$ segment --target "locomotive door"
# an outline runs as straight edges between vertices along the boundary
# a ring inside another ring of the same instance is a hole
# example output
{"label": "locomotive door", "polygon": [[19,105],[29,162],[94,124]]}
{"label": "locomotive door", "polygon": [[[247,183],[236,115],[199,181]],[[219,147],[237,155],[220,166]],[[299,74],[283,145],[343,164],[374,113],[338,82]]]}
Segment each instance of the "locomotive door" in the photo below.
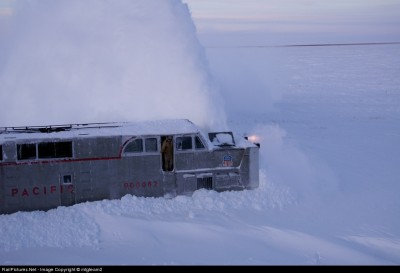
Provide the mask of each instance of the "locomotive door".
{"label": "locomotive door", "polygon": [[168,198],[176,197],[176,177],[174,169],[175,169],[174,165],[174,141],[173,136],[169,135],[170,136],[161,136],[161,158],[162,166],[163,180],[163,184],[164,196]]}
{"label": "locomotive door", "polygon": [[161,150],[162,170],[165,172],[172,172],[174,169],[174,142],[173,138],[170,134],[169,136],[162,136],[161,139]]}
{"label": "locomotive door", "polygon": [[75,204],[75,196],[73,176],[72,174],[63,174],[61,175],[60,176],[60,200],[61,206],[70,206]]}

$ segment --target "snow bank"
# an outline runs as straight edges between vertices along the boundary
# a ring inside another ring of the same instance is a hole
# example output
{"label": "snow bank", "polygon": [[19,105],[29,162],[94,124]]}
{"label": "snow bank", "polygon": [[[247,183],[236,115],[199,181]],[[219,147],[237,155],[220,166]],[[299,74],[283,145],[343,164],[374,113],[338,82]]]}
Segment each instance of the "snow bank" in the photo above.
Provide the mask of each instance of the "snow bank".
{"label": "snow bank", "polygon": [[19,212],[7,215],[0,215],[0,251],[12,251],[26,248],[49,247],[98,247],[104,235],[104,227],[111,232],[114,228],[114,222],[104,223],[107,218],[123,217],[127,219],[140,219],[165,222],[186,220],[190,222],[206,221],[213,221],[213,215],[228,215],[238,213],[247,214],[251,211],[265,212],[271,210],[281,210],[295,201],[287,188],[276,186],[268,180],[265,173],[260,171],[260,186],[257,190],[235,191],[218,193],[214,191],[198,190],[191,196],[179,196],[173,199],[136,197],[128,194],[119,200],[107,200],[78,204],[71,207],[61,207],[47,211]]}

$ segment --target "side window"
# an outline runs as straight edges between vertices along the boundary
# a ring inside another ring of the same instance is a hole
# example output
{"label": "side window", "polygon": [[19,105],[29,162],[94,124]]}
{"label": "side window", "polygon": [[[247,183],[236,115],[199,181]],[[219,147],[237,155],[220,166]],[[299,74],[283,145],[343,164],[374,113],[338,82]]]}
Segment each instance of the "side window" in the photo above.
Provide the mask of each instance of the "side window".
{"label": "side window", "polygon": [[51,142],[39,143],[38,146],[38,157],[41,158],[68,158],[72,157],[72,143],[73,142],[70,141],[66,142]]}
{"label": "side window", "polygon": [[148,152],[156,152],[158,151],[157,142],[158,144],[157,138],[146,138],[145,141],[145,151]]}
{"label": "side window", "polygon": [[2,145],[0,145],[0,161],[4,160],[3,159]]}
{"label": "side window", "polygon": [[176,140],[176,149],[179,150],[188,150],[192,149],[192,137],[190,136],[186,136],[184,137],[177,137]]}
{"label": "side window", "polygon": [[19,160],[23,160],[36,159],[36,144],[17,144],[17,159]]}
{"label": "side window", "polygon": [[143,152],[143,142],[141,138],[137,138],[130,142],[126,147],[124,151],[124,153],[138,153]]}
{"label": "side window", "polygon": [[204,149],[205,147],[201,140],[197,135],[195,138],[195,148],[198,149]]}
{"label": "side window", "polygon": [[61,182],[64,184],[71,184],[72,182],[72,175],[70,174],[65,174],[67,175],[62,175],[61,178]]}

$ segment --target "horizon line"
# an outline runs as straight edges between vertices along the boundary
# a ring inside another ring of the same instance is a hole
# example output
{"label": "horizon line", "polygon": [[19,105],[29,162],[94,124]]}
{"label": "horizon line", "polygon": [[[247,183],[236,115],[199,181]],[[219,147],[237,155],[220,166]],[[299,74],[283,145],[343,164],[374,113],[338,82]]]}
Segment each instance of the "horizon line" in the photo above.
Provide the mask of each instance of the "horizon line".
{"label": "horizon line", "polygon": [[360,45],[364,46],[371,45],[379,45],[396,44],[400,44],[400,42],[365,42],[363,43],[336,43],[306,44],[299,44],[279,45],[248,45],[228,46],[204,46],[207,48],[256,48],[275,47],[312,47],[333,46],[353,46]]}

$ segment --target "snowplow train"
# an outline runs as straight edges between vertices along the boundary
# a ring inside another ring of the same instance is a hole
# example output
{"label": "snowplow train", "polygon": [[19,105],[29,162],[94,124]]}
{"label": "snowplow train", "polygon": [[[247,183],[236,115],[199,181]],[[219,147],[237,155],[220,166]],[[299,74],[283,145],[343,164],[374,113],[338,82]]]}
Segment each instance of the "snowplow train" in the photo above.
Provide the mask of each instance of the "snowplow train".
{"label": "snowplow train", "polygon": [[[20,211],[48,210],[60,206],[70,206],[78,203],[108,199],[118,199],[128,194],[146,197],[161,197],[172,198],[178,195],[190,195],[198,189],[208,189],[218,191],[254,189],[259,186],[259,145],[231,132],[214,132],[206,133],[189,120],[183,119],[137,122],[120,122],[20,127],[0,127],[0,214],[8,214]],[[163,142],[170,142],[169,158]]]}

